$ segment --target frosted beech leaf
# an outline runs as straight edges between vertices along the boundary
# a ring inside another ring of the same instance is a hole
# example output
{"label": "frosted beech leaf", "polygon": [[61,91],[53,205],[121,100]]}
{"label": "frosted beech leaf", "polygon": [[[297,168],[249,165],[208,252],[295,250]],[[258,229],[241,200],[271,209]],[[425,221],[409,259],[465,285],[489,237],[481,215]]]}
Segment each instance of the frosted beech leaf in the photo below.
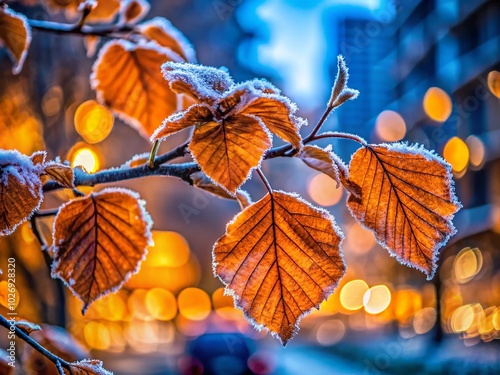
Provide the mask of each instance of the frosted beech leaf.
{"label": "frosted beech leaf", "polygon": [[230,89],[234,85],[234,81],[228,73],[220,69],[192,64],[168,62],[162,66],[163,76],[168,82],[173,91],[179,94],[185,94],[190,96],[199,102],[203,102],[212,105],[216,100],[221,98],[223,93]]}
{"label": "frosted beech leaf", "polygon": [[81,361],[70,363],[71,375],[113,375],[113,373],[104,369],[102,366],[102,361],[98,360],[90,359],[86,359]]}
{"label": "frosted beech leaf", "polygon": [[199,127],[203,124],[211,121],[211,111],[205,106],[195,104],[191,106],[183,112],[178,112],[168,117],[156,131],[151,138],[152,141],[164,139],[168,136],[191,126]]}
{"label": "frosted beech leaf", "polygon": [[3,43],[7,49],[8,52],[14,63],[12,70],[12,74],[17,74],[21,71],[26,58],[31,39],[31,30],[25,16],[13,11],[5,5],[0,5],[0,47]]}
{"label": "frosted beech leaf", "polygon": [[128,24],[133,24],[141,20],[146,16],[150,9],[150,4],[145,0],[123,0],[120,11],[122,19]]}
{"label": "frosted beech leaf", "polygon": [[259,165],[265,152],[272,145],[269,135],[258,120],[245,115],[235,115],[220,123],[216,122],[210,122],[196,128],[193,134],[192,140],[189,145],[189,149],[205,174],[232,193],[247,179],[252,169]]}
{"label": "frosted beech leaf", "polygon": [[[32,213],[37,210],[41,203],[43,198],[39,167],[34,165],[32,160],[28,157],[19,153],[18,151],[10,151],[0,150],[0,235],[9,235],[21,224],[31,217]],[[39,157],[35,155],[35,160]]]}
{"label": "frosted beech leaf", "polygon": [[146,254],[146,250],[151,238],[150,228],[151,224],[149,216],[137,194],[125,189],[117,189],[109,188],[82,198],[72,200],[61,207],[54,221],[53,237],[54,249],[54,262],[52,266],[52,276],[60,278],[76,296],[84,302],[83,313],[93,301],[120,288],[132,274],[137,272],[140,264]]}
{"label": "frosted beech leaf", "polygon": [[163,47],[168,48],[182,58],[185,62],[196,62],[195,53],[193,48],[189,42],[181,32],[170,23],[167,19],[160,17],[156,17],[137,26],[137,29],[144,35],[150,39],[153,40]]}
{"label": "frosted beech leaf", "polygon": [[246,115],[256,116],[261,120],[270,131],[291,144],[298,150],[301,146],[301,137],[298,130],[305,121],[293,115],[297,108],[285,97],[276,95],[269,95],[264,97],[260,97],[250,102],[241,112]]}
{"label": "frosted beech leaf", "polygon": [[54,162],[48,162],[44,167],[44,173],[48,175],[52,180],[67,188],[74,188],[74,175],[73,170],[70,166]]}
{"label": "frosted beech leaf", "polygon": [[438,251],[456,231],[452,223],[453,216],[461,206],[455,195],[450,166],[438,156],[420,147],[401,144],[391,145],[368,145],[359,149],[352,157],[349,168],[349,182],[360,187],[360,198],[350,193],[347,204],[354,217],[363,225],[374,232],[377,241],[402,263],[413,267],[425,273],[430,280],[433,276],[436,266]]}
{"label": "frosted beech leaf", "polygon": [[159,67],[166,61],[178,59],[177,55],[170,52],[170,50],[159,46],[153,42],[142,44],[134,44],[123,40],[108,42],[101,50],[98,58],[93,67],[92,80],[92,85],[96,92],[99,101],[107,106],[127,123],[137,129],[142,136],[149,137],[165,118],[177,111],[180,100],[164,81]]}
{"label": "frosted beech leaf", "polygon": [[314,207],[297,196],[287,193],[275,191],[240,212],[226,228],[226,234],[215,243],[213,253],[215,274],[222,280],[233,297],[237,306],[243,310],[247,319],[258,328],[264,328],[279,338],[284,346],[297,331],[300,319],[327,298],[333,291],[344,274],[346,269],[340,249],[343,236],[330,214],[325,211]]}
{"label": "frosted beech leaf", "polygon": [[337,182],[337,187],[339,186],[340,180],[339,169],[335,161],[330,148],[323,149],[317,146],[313,145],[306,145],[297,156],[308,166],[327,175]]}
{"label": "frosted beech leaf", "polygon": [[38,331],[42,329],[41,328],[38,324],[36,324],[26,321],[17,321],[16,323],[16,327],[20,329],[25,333],[29,335],[31,333],[34,331]]}

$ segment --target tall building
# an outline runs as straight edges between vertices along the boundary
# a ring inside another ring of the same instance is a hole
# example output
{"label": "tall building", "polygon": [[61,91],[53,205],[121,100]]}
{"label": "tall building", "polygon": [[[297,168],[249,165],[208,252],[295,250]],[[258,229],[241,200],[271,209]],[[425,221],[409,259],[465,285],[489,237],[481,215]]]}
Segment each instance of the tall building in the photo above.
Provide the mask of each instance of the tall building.
{"label": "tall building", "polygon": [[[336,111],[337,121],[336,129],[355,133],[367,139],[371,136],[373,125],[371,121],[373,117],[377,115],[392,98],[392,93],[389,89],[389,76],[384,70],[386,66],[381,63],[394,43],[390,25],[393,15],[392,7],[381,2],[380,8],[372,10],[365,7],[340,5],[329,8],[325,13],[323,18],[327,49],[327,68],[332,83],[337,71],[337,63],[336,56],[341,53],[345,58],[350,73],[349,86],[360,91],[359,97],[355,100],[350,102]],[[346,157],[355,150],[355,145],[339,141],[336,150]]]}
{"label": "tall building", "polygon": [[[499,265],[500,201],[500,91],[498,85],[500,65],[500,3],[496,0],[427,0],[418,2],[400,2],[392,30],[395,42],[393,50],[382,60],[387,72],[392,72],[392,82],[390,86],[394,100],[387,103],[386,107],[401,114],[406,124],[406,140],[421,143],[452,160],[457,193],[464,207],[453,219],[458,231],[451,243],[441,250],[439,272],[434,281],[437,293],[437,309],[442,325],[437,324],[436,337],[440,338],[443,332],[457,332],[450,323],[455,310],[460,307],[474,306],[478,309],[473,315],[480,321],[487,319],[488,307],[498,305],[500,295],[490,292],[500,287],[500,275],[497,270]],[[457,261],[470,247],[475,249],[470,265],[476,268],[470,279],[464,282],[457,279]],[[468,337],[480,337],[485,341],[489,340],[487,333],[467,332]],[[452,298],[461,300],[458,305]]]}

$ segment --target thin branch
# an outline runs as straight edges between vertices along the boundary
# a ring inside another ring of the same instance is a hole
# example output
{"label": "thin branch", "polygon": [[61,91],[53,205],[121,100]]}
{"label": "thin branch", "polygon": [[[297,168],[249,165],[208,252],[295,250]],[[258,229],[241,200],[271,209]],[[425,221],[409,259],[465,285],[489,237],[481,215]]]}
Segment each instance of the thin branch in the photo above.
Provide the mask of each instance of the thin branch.
{"label": "thin branch", "polygon": [[[71,364],[63,359],[54,354],[45,348],[33,339],[27,334],[23,330],[19,329],[15,324],[14,326],[14,331],[15,335],[24,341],[32,347],[57,366],[61,366],[68,370],[71,374]],[[0,324],[8,330],[12,329],[11,328],[11,323],[2,315],[0,315]]]}
{"label": "thin branch", "polygon": [[269,194],[272,194],[273,190],[269,182],[260,168],[256,169],[256,170],[259,176],[263,182],[266,187],[267,191],[268,189]]}
{"label": "thin branch", "polygon": [[34,212],[33,216],[38,218],[39,217],[45,217],[54,216],[58,214],[59,209],[57,208],[58,209],[39,210]]}
{"label": "thin branch", "polygon": [[334,108],[333,106],[328,106],[324,112],[322,116],[310,134],[304,139],[304,143],[308,143],[309,142],[314,138],[321,128]]}
{"label": "thin branch", "polygon": [[74,24],[66,24],[50,21],[29,19],[28,22],[32,29],[59,34],[69,34],[87,36],[95,36],[119,38],[125,37],[125,34],[135,31],[132,27],[125,25],[118,27],[114,25],[96,26],[83,25],[80,27]]}
{"label": "thin branch", "polygon": [[328,138],[335,138],[348,139],[353,141],[359,143],[364,146],[367,146],[367,142],[362,138],[356,135],[348,133],[338,132],[325,132],[320,134],[313,137],[312,137],[311,141]]}
{"label": "thin branch", "polygon": [[[148,168],[147,163],[137,167],[124,169],[118,168],[113,168],[105,170],[92,174],[86,172],[80,169],[75,169],[74,172],[75,177],[74,182],[75,186],[94,186],[100,184],[104,184],[151,176],[168,176],[177,177],[189,183],[191,182],[190,175],[200,170],[199,166],[195,163],[191,162],[181,164],[163,165],[153,169]],[[47,192],[60,189],[64,187],[54,181],[50,181],[43,186],[44,192]]]}

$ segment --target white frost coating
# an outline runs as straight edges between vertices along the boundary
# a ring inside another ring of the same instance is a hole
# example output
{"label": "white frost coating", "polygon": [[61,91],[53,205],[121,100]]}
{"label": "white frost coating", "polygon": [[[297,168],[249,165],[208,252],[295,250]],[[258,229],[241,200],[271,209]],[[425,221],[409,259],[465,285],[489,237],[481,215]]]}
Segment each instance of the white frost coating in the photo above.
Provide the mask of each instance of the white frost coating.
{"label": "white frost coating", "polygon": [[[450,164],[432,150],[428,150],[424,146],[417,143],[413,144],[405,142],[385,143],[379,144],[376,146],[384,147],[391,151],[398,152],[409,155],[420,155],[430,161],[436,161],[445,167],[446,171],[446,178],[449,183],[450,195],[450,202],[457,207],[457,211],[463,207],[461,203],[458,199],[455,192],[455,183],[453,179],[452,169]],[[451,230],[450,234],[444,237],[443,240],[435,245],[432,252],[432,268],[431,272],[427,274],[427,270],[411,263],[403,259],[384,243],[383,239],[379,239],[376,235],[375,237],[377,241],[382,247],[388,251],[391,257],[395,257],[400,264],[416,269],[427,275],[427,280],[432,280],[438,265],[438,258],[440,249],[445,246],[449,239],[457,233],[452,221],[455,215],[453,214],[444,217],[450,226]],[[373,232],[372,229],[359,222],[362,227]],[[348,207],[351,215],[357,220],[349,205]],[[351,155],[351,162],[354,155]]]}
{"label": "white frost coating", "polygon": [[201,101],[213,102],[222,97],[223,94],[234,86],[234,82],[230,75],[220,69],[188,63],[167,62],[162,67],[162,71],[165,79],[169,82],[171,87],[174,82],[182,82],[190,88],[191,92],[191,96]]}
{"label": "white frost coating", "polygon": [[[125,40],[112,40],[104,45],[100,50],[97,58],[92,67],[92,72],[90,76],[90,80],[91,88],[96,91],[97,102],[111,109],[116,116],[136,130],[146,139],[148,139],[149,135],[145,133],[143,126],[138,120],[130,116],[124,112],[111,106],[106,105],[106,102],[103,91],[99,90],[98,87],[100,83],[96,76],[96,70],[102,62],[111,48],[115,46],[120,46],[123,50],[128,52],[135,51],[140,48],[155,51],[165,56],[165,58],[174,61],[182,61],[182,58],[168,48],[161,47],[157,43],[152,41],[148,42],[141,41],[137,44],[129,42]],[[123,74],[123,70],[115,72],[115,77]],[[128,75],[125,79],[129,79]]]}
{"label": "white frost coating", "polygon": [[9,181],[9,177],[13,177],[21,184],[27,187],[30,194],[34,197],[40,197],[37,205],[33,209],[31,213],[25,218],[21,222],[17,223],[9,230],[0,231],[0,235],[8,235],[14,232],[16,228],[30,218],[35,211],[39,208],[43,200],[42,185],[40,178],[41,169],[39,165],[34,165],[31,159],[16,150],[0,150],[0,184],[7,188]]}
{"label": "white frost coating", "polygon": [[[141,199],[138,193],[125,188],[115,187],[108,187],[97,193],[91,193],[94,198],[111,193],[120,193],[128,195],[137,201],[139,205],[142,219],[147,223],[144,233],[149,247],[153,242],[151,230],[153,225],[153,221],[150,215],[145,208],[145,201]],[[94,301],[118,290],[129,280],[131,276],[135,274],[139,271],[141,264],[145,259],[148,252],[146,247],[135,268],[127,273],[124,278],[119,284],[104,292],[95,299],[88,302],[88,304],[84,305],[82,311],[83,315],[87,309]],[[69,282],[62,278],[59,272],[54,271],[58,268],[60,262],[59,255],[59,247],[54,245],[53,250],[53,257],[54,261],[52,262],[51,275],[52,278],[59,278],[78,299],[80,297],[73,288],[74,282],[72,283],[70,278]],[[57,219],[66,206],[72,204],[72,202],[87,199],[88,196],[85,197],[77,198],[67,202],[59,207],[59,211],[54,220],[52,232],[52,237],[55,239]]]}
{"label": "white frost coating", "polygon": [[164,32],[172,37],[180,46],[184,52],[189,63],[196,63],[195,51],[192,45],[184,35],[166,19],[161,17],[156,17],[137,26],[137,27],[141,32],[147,28],[152,26],[161,28]]}
{"label": "white frost coating", "polygon": [[[211,111],[214,110],[206,104],[202,103],[200,104],[194,104],[189,107],[185,110],[180,111],[174,113],[164,120],[160,126],[156,129],[150,138],[151,143],[155,142],[156,138],[157,138],[159,133],[161,133],[164,129],[169,127],[169,124],[179,121],[191,111],[198,107],[205,107]],[[177,131],[157,139],[162,141],[172,135],[197,124],[194,121],[193,123]],[[205,122],[208,121],[204,118],[199,118],[199,122]]]}
{"label": "white frost coating", "polygon": [[[82,369],[88,371],[93,373],[91,374],[102,375],[113,375],[113,372],[106,370],[101,366],[103,365],[102,361],[93,359],[84,359],[84,360],[73,362],[69,365],[76,367],[76,369]],[[65,372],[60,372],[63,373]]]}
{"label": "white frost coating", "polygon": [[[344,234],[336,222],[334,218],[328,211],[323,208],[317,207],[302,198],[299,194],[286,192],[279,190],[273,190],[273,193],[280,193],[294,198],[307,205],[312,209],[317,211],[327,220],[331,223],[334,231],[339,237],[339,257],[343,266],[344,270],[343,274],[335,284],[330,285],[328,289],[323,294],[323,300],[326,300],[334,292],[343,276],[345,275],[347,269],[341,247],[341,243],[345,238]],[[233,297],[234,307],[242,311],[246,320],[258,331],[264,330],[270,333],[275,338],[284,344],[278,333],[270,331],[265,325],[259,324],[251,317],[238,305],[240,298],[222,279],[222,278],[217,275],[216,270],[218,264],[215,259],[215,248],[217,247],[218,241],[214,245],[212,251],[212,270],[215,278],[217,278],[225,285],[224,294],[225,295]],[[299,330],[301,320],[311,312],[315,308],[319,310],[321,302],[319,304],[302,313],[297,319],[292,335],[289,341],[292,340]],[[244,210],[235,216],[231,221],[227,223],[225,233],[227,233],[229,226],[235,222],[240,215],[243,215],[246,210],[266,198],[270,194],[268,193],[258,201],[249,206]]]}
{"label": "white frost coating", "polygon": [[272,93],[280,95],[281,91],[281,90],[272,84],[268,81],[264,79],[254,79],[248,82],[257,90],[262,91],[272,91]]}
{"label": "white frost coating", "polygon": [[29,47],[32,39],[31,27],[30,27],[26,18],[23,14],[18,13],[7,7],[0,9],[0,11],[7,15],[11,17],[19,20],[22,22],[27,34],[24,49],[19,60],[17,61],[13,53],[7,48],[8,53],[13,61],[14,63],[12,70],[12,73],[16,75],[16,74],[20,73],[23,67],[25,60],[27,56]]}

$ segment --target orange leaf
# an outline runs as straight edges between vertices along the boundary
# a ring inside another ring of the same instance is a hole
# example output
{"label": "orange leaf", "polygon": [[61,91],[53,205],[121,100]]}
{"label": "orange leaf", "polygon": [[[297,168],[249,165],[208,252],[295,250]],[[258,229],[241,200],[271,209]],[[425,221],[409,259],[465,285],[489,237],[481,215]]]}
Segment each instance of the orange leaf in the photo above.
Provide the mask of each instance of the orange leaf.
{"label": "orange leaf", "polygon": [[[15,151],[10,151],[0,150],[0,235],[8,235],[14,232],[17,227],[31,217],[32,213],[39,207],[43,199],[39,167],[35,166],[30,158]],[[34,155],[34,159],[39,158]]]}
{"label": "orange leaf", "polygon": [[250,174],[252,169],[259,165],[265,152],[271,145],[271,140],[269,135],[258,120],[244,115],[235,115],[221,122],[211,122],[195,128],[189,148],[203,172],[231,193],[235,192],[237,188],[243,184]]}
{"label": "orange leaf", "polygon": [[165,78],[174,92],[188,95],[198,102],[206,103],[210,105],[214,104],[222,95],[234,86],[234,82],[231,76],[225,71],[220,69],[187,63],[182,64],[167,62],[161,67]]}
{"label": "orange leaf", "polygon": [[0,6],[0,47],[3,43],[6,47],[8,52],[14,63],[12,70],[12,74],[18,74],[22,69],[31,40],[31,30],[25,16],[15,12],[6,6]]}
{"label": "orange leaf", "polygon": [[137,26],[138,30],[144,35],[150,39],[156,42],[161,46],[169,49],[175,53],[186,62],[194,62],[196,61],[194,49],[189,42],[179,30],[172,26],[170,22],[164,18],[158,17],[143,23]]}
{"label": "orange leaf", "polygon": [[102,366],[102,361],[98,360],[90,359],[86,359],[81,361],[72,363],[70,364],[71,370],[71,375],[112,375],[114,374],[106,370]]}
{"label": "orange leaf", "polygon": [[141,20],[146,16],[150,9],[150,4],[145,0],[123,0],[122,3],[122,7],[120,12],[122,18],[126,24],[133,24]]}
{"label": "orange leaf", "polygon": [[250,102],[241,112],[242,114],[259,117],[268,129],[282,139],[292,144],[295,149],[300,149],[302,144],[299,129],[306,121],[292,115],[296,110],[296,106],[283,96],[273,95],[266,95],[268,96],[258,98]]}
{"label": "orange leaf", "polygon": [[327,175],[337,182],[337,188],[340,184],[340,180],[339,169],[333,156],[330,148],[323,149],[317,146],[313,145],[306,145],[297,156],[308,166]]}
{"label": "orange leaf", "polygon": [[139,199],[137,194],[125,189],[116,189],[110,188],[83,198],[72,200],[61,207],[54,221],[53,240],[55,247],[54,262],[52,266],[52,275],[63,280],[76,296],[84,302],[83,313],[93,301],[120,288],[130,276],[138,271],[140,263],[144,259],[151,236],[150,229],[151,223],[148,215]]}
{"label": "orange leaf", "polygon": [[44,171],[52,180],[67,188],[74,188],[74,175],[73,170],[70,166],[54,162],[49,163],[45,164]]}
{"label": "orange leaf", "polygon": [[178,110],[180,98],[173,92],[165,82],[160,71],[160,66],[166,61],[178,59],[169,49],[163,48],[152,42],[145,44],[135,44],[125,41],[110,41],[101,50],[98,58],[93,67],[92,86],[96,90],[99,101],[107,106],[126,122],[137,130],[145,137],[149,137],[165,118]]}
{"label": "orange leaf", "polygon": [[414,146],[410,147],[403,144],[368,146],[359,149],[353,156],[350,163],[349,182],[360,187],[360,198],[350,194],[347,204],[355,218],[374,233],[377,241],[402,263],[409,265],[425,273],[431,280],[435,271],[438,251],[456,231],[451,221],[453,216],[461,206],[455,196],[450,166],[443,159],[424,149]]}
{"label": "orange leaf", "polygon": [[227,226],[226,233],[214,246],[214,272],[222,280],[234,297],[236,305],[243,310],[247,319],[259,328],[263,327],[279,338],[284,346],[296,332],[301,318],[316,307],[332,293],[345,272],[345,267],[340,249],[340,243],[343,237],[334,220],[326,211],[314,207],[295,195],[275,191],[247,208],[242,212]]}

